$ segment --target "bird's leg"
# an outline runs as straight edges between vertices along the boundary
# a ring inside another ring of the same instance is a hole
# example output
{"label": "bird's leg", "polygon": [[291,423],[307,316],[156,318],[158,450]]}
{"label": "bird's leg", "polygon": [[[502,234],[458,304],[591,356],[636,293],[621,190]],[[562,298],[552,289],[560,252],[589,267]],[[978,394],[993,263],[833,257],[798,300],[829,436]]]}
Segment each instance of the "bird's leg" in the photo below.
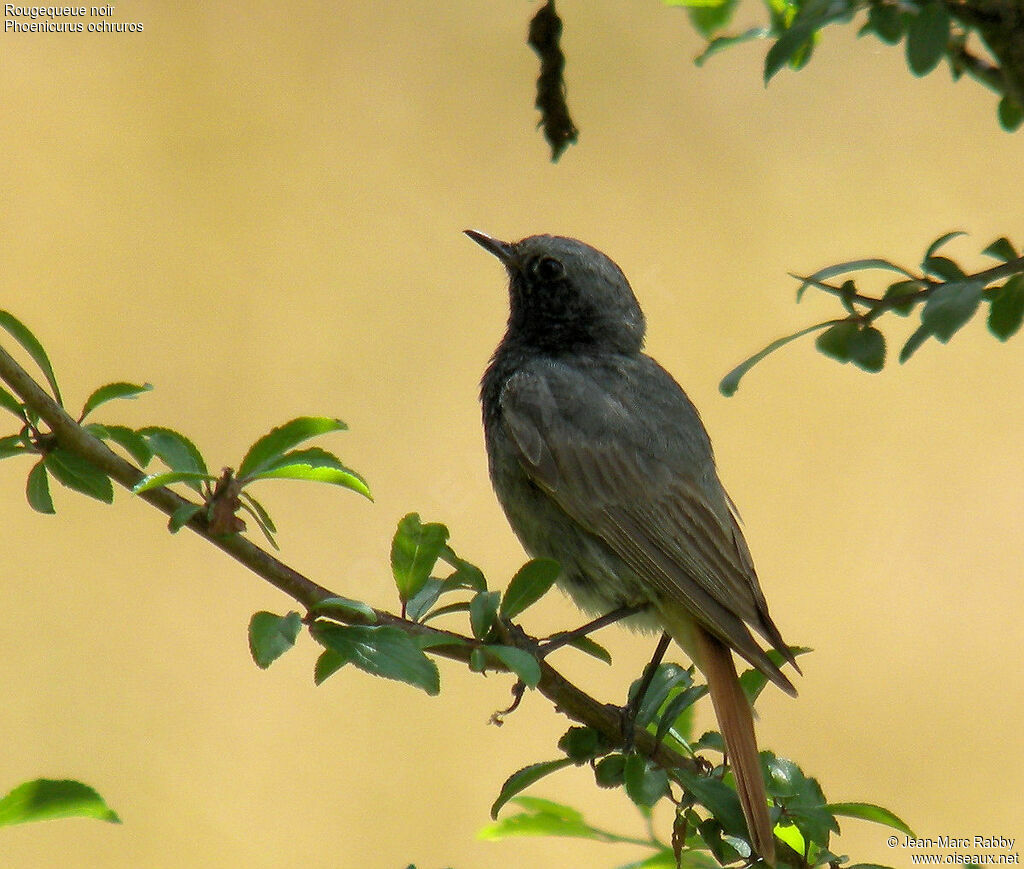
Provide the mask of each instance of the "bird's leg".
{"label": "bird's leg", "polygon": [[668,633],[663,632],[651,660],[645,667],[639,685],[622,711],[622,729],[626,750],[632,747],[636,717],[657,670],[664,657],[671,639]]}
{"label": "bird's leg", "polygon": [[574,630],[555,634],[540,646],[539,652],[542,657],[594,631],[640,612],[647,608],[647,603],[631,605],[623,605],[589,622]]}

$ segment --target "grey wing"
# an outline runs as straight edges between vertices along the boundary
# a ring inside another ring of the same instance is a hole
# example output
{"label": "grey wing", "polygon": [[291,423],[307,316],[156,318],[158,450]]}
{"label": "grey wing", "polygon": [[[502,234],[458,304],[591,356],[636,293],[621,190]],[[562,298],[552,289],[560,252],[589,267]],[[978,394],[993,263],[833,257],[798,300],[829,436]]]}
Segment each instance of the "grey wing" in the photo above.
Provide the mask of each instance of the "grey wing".
{"label": "grey wing", "polygon": [[[502,418],[527,475],[569,515],[602,540],[665,601],[681,604],[689,613],[784,689],[793,687],[757,643],[745,625],[749,624],[789,660],[793,659],[771,619],[749,553],[728,498],[716,475],[710,445],[696,411],[671,377],[649,359],[641,369],[619,368],[596,380],[564,366],[536,365],[510,378],[500,395]],[[649,389],[652,377],[660,388]]]}

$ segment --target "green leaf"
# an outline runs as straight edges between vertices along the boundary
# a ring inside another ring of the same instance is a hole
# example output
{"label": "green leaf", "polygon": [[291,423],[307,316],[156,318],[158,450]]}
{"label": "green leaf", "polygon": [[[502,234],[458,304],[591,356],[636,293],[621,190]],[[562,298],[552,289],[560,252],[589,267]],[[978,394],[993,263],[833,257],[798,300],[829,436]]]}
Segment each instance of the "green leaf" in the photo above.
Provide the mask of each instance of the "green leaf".
{"label": "green leaf", "polygon": [[728,48],[757,39],[765,38],[770,33],[766,28],[754,27],[736,35],[717,37],[709,41],[704,50],[694,58],[694,63],[699,67],[703,66],[710,58]]}
{"label": "green leaf", "polygon": [[1001,341],[1005,341],[1018,331],[1024,319],[1024,275],[1019,274],[1014,276],[996,290],[992,298],[987,324],[990,331]]}
{"label": "green leaf", "polygon": [[635,805],[642,808],[650,808],[666,794],[668,789],[668,776],[664,769],[651,765],[645,757],[636,753],[626,756],[624,775],[624,780],[626,792]]}
{"label": "green leaf", "polygon": [[[176,471],[208,474],[208,470],[201,454],[193,442],[180,433],[168,428],[150,426],[138,430],[138,434],[144,437],[153,454],[160,458],[169,469]],[[197,482],[191,482],[187,484],[196,491],[201,493],[201,488]]]}
{"label": "green leaf", "polygon": [[704,805],[725,830],[734,835],[744,837],[748,835],[745,821],[736,792],[720,779],[695,775],[684,768],[676,768],[672,772],[674,778],[699,802]]}
{"label": "green leaf", "polygon": [[280,549],[274,537],[277,530],[273,521],[266,509],[248,491],[242,491],[239,495],[240,508],[248,513],[253,518],[260,530],[273,548]]}
{"label": "green leaf", "polygon": [[325,433],[348,429],[344,422],[336,419],[323,417],[299,417],[279,427],[275,428],[252,445],[239,466],[237,476],[241,478],[247,478],[261,472],[276,459],[301,442]]}
{"label": "green leaf", "polygon": [[598,732],[591,727],[581,726],[571,726],[558,741],[557,746],[578,765],[591,760],[607,750],[607,745]]}
{"label": "green leaf", "polygon": [[738,388],[740,379],[755,365],[769,355],[792,341],[810,333],[846,321],[842,319],[834,319],[805,328],[788,336],[776,340],[760,351],[747,359],[727,374],[721,381],[719,385],[720,392],[727,397],[732,396]]}
{"label": "green leaf", "polygon": [[[755,668],[749,668],[740,677],[740,685],[751,704],[755,702],[768,682],[768,677],[762,672]],[[768,658],[778,667],[784,666],[786,660],[778,650],[771,649],[767,651]],[[814,651],[811,647],[795,646],[789,646],[789,651],[795,658]]]}
{"label": "green leaf", "polygon": [[1008,95],[1004,95],[1001,99],[998,105],[998,116],[1001,127],[1007,132],[1015,132],[1024,122],[1024,107],[1019,103]]}
{"label": "green leaf", "polygon": [[471,626],[474,636],[479,639],[485,638],[490,631],[497,617],[500,593],[496,591],[478,592],[470,602],[470,616]]}
{"label": "green leaf", "polygon": [[341,486],[357,492],[372,500],[370,491],[364,479],[354,471],[344,466],[331,452],[315,447],[302,450],[294,450],[267,461],[259,471],[250,474],[242,480],[243,485],[256,480],[274,478],[317,481]]}
{"label": "green leaf", "polygon": [[954,261],[947,257],[935,256],[927,256],[922,265],[924,270],[928,273],[934,275],[947,282],[957,282],[965,280],[967,276],[959,265]]}
{"label": "green leaf", "polygon": [[203,505],[187,503],[177,508],[170,517],[168,524],[168,529],[172,534],[177,532],[183,527],[190,522],[193,517],[203,509]]}
{"label": "green leaf", "polygon": [[[663,663],[655,671],[636,711],[635,724],[639,727],[644,727],[651,722],[662,707],[670,691],[677,686],[681,691],[692,683],[689,671],[675,664]],[[640,688],[643,681],[643,675],[631,684],[628,693],[630,703],[635,702],[636,693]]]}
{"label": "green leaf", "polygon": [[331,616],[334,612],[345,618],[357,618],[372,624],[377,623],[377,615],[373,608],[365,602],[340,596],[332,596],[317,603],[310,609],[313,614]]}
{"label": "green leaf", "polygon": [[423,623],[441,616],[457,612],[468,612],[470,609],[470,603],[461,601],[441,606],[421,618]]}
{"label": "green leaf", "polygon": [[293,647],[302,626],[302,621],[298,612],[290,612],[284,617],[265,611],[254,613],[250,621],[248,630],[250,652],[255,663],[262,669],[266,669],[278,658]]}
{"label": "green leaf", "polygon": [[78,781],[37,779],[19,785],[0,800],[0,826],[4,826],[33,821],[72,817],[92,818],[113,823],[122,823],[117,814],[107,806],[102,797],[92,788]]}
{"label": "green leaf", "polygon": [[900,363],[905,363],[928,338],[932,336],[931,330],[927,326],[922,325],[912,334],[905,344],[901,351],[899,359]]}
{"label": "green leaf", "polygon": [[934,256],[940,248],[944,246],[950,241],[958,237],[965,236],[967,233],[963,231],[951,231],[941,236],[932,243],[927,250],[924,257],[925,263]]}
{"label": "green leaf", "polygon": [[402,629],[392,626],[346,626],[320,623],[314,625],[311,631],[318,642],[368,674],[398,680],[420,688],[430,695],[437,695],[440,690],[438,669],[435,663],[429,659],[411,638]]}
{"label": "green leaf", "polygon": [[28,476],[26,488],[26,496],[31,507],[38,512],[46,514],[54,514],[55,511],[49,489],[48,478],[44,459],[40,459],[38,463],[34,465]]}
{"label": "green leaf", "polygon": [[885,42],[891,45],[898,43],[902,37],[904,29],[903,14],[895,5],[876,3],[869,8],[868,23],[871,29]]}
{"label": "green leaf", "polygon": [[[883,296],[883,300],[891,303],[890,309],[899,316],[907,316],[912,309],[916,301],[913,297],[923,289],[926,284],[916,280],[897,281],[890,285]],[[892,300],[906,298],[908,301],[898,302]]]}
{"label": "green leaf", "polygon": [[318,658],[314,667],[314,683],[318,686],[328,678],[348,663],[348,659],[336,652],[330,649],[325,649]]}
{"label": "green leaf", "polygon": [[448,529],[440,523],[422,524],[418,513],[410,513],[399,522],[392,542],[391,555],[392,570],[401,601],[405,603],[419,592],[429,576],[449,537]]}
{"label": "green leaf", "polygon": [[913,280],[914,275],[901,267],[887,260],[876,258],[868,258],[844,262],[823,268],[808,277],[793,276],[802,282],[796,293],[797,302],[801,301],[804,293],[810,287],[819,285],[835,277],[857,271],[874,270],[885,270],[899,273]]}
{"label": "green leaf", "polygon": [[137,494],[157,488],[180,482],[184,482],[195,488],[194,484],[205,480],[210,481],[217,479],[211,475],[199,472],[181,471],[173,471],[163,473],[147,475],[132,487],[132,491]]}
{"label": "green leaf", "polygon": [[890,827],[904,833],[912,838],[917,838],[915,834],[904,821],[892,812],[882,807],[869,803],[851,802],[828,804],[824,807],[834,815],[861,819]]}
{"label": "green leaf", "polygon": [[608,650],[589,637],[585,636],[579,636],[570,641],[568,645],[610,665],[612,662],[612,656]]}
{"label": "green leaf", "polygon": [[946,51],[950,35],[950,16],[943,3],[938,0],[934,0],[921,8],[909,21],[906,42],[906,55],[908,66],[915,75],[922,76],[932,71],[942,58]]}
{"label": "green leaf", "polygon": [[530,688],[535,688],[541,679],[541,668],[535,657],[525,650],[505,645],[489,644],[484,647],[489,656],[496,659],[515,674]]}
{"label": "green leaf", "polygon": [[935,289],[929,297],[921,314],[922,323],[940,342],[945,343],[974,315],[980,302],[983,287],[982,282],[975,280],[944,284]]}
{"label": "green leaf", "polygon": [[688,15],[693,26],[705,38],[710,39],[714,34],[727,26],[731,20],[738,4],[738,0],[686,0],[680,4],[688,7]]}
{"label": "green leaf", "polygon": [[[103,440],[110,440],[124,449],[141,467],[145,467],[150,461],[153,454],[145,438],[134,430],[126,426],[118,425],[106,425],[99,427],[90,424],[85,428]],[[102,428],[102,434],[98,430]]]}
{"label": "green leaf", "polygon": [[884,335],[876,327],[866,326],[857,331],[850,341],[848,347],[850,361],[862,369],[869,372],[877,372],[883,369],[886,356],[886,347]]}
{"label": "green leaf", "polygon": [[816,779],[806,776],[798,765],[785,758],[776,757],[773,753],[766,751],[761,754],[766,759],[769,775],[766,785],[769,795],[776,797],[782,802],[788,815],[796,824],[805,838],[823,847],[827,847],[831,832],[839,833],[839,826],[826,804],[819,784]]}
{"label": "green leaf", "polygon": [[142,385],[123,382],[115,382],[96,389],[85,402],[79,419],[79,423],[95,408],[111,400],[122,398],[136,398],[139,394],[153,389],[152,385],[147,383]]}
{"label": "green leaf", "polygon": [[510,582],[500,604],[500,614],[507,619],[512,619],[536,602],[552,587],[560,574],[561,568],[559,562],[549,559],[533,559],[522,566]]}
{"label": "green leaf", "polygon": [[431,576],[426,581],[418,593],[411,598],[406,604],[405,614],[408,619],[418,622],[422,620],[434,605],[446,587],[444,582]]}
{"label": "green leaf", "polygon": [[1017,259],[1019,256],[1012,243],[1004,236],[997,239],[990,244],[982,253],[989,256],[1004,262],[1008,262]]}
{"label": "green leaf", "polygon": [[763,74],[763,78],[766,85],[782,67],[791,62],[806,48],[820,26],[824,23],[816,20],[805,20],[786,29],[770,48],[766,55]]}
{"label": "green leaf", "polygon": [[85,459],[60,447],[45,455],[44,461],[46,468],[60,483],[74,490],[107,503],[111,503],[113,499],[113,488],[109,477]]}
{"label": "green leaf", "polygon": [[25,454],[29,452],[24,444],[21,435],[12,435],[0,439],[0,459],[7,458],[16,455]]}
{"label": "green leaf", "polygon": [[486,580],[481,570],[476,566],[456,555],[447,544],[441,551],[439,558],[456,570],[445,579],[446,585],[452,589],[459,588],[482,591],[487,589]]}
{"label": "green leaf", "polygon": [[598,761],[594,768],[596,784],[602,788],[609,788],[618,787],[624,784],[625,757],[621,754],[611,754]]}
{"label": "green leaf", "polygon": [[24,423],[24,413],[22,404],[17,401],[13,395],[4,388],[0,386],[0,406],[8,410],[18,419],[20,423]]}
{"label": "green leaf", "polygon": [[47,380],[57,403],[63,405],[60,393],[50,361],[42,345],[30,330],[8,311],[0,310],[0,326],[10,333],[14,338],[27,352],[40,368]]}
{"label": "green leaf", "polygon": [[618,837],[612,836],[587,824],[576,809],[549,801],[535,798],[519,797],[512,801],[526,806],[530,811],[507,817],[478,831],[477,836],[483,840],[495,841],[513,837],[532,836],[555,836],[597,840],[607,842],[616,841]]}
{"label": "green leaf", "polygon": [[672,731],[688,743],[692,737],[692,730],[694,714],[693,704],[709,692],[706,685],[692,685],[669,698],[660,716],[655,739],[660,742]]}
{"label": "green leaf", "polygon": [[525,767],[512,774],[504,783],[497,798],[491,808],[490,813],[492,819],[496,819],[501,808],[513,797],[546,776],[573,764],[572,759],[567,757],[544,762],[535,763]]}
{"label": "green leaf", "polygon": [[847,320],[836,324],[818,336],[815,342],[816,347],[821,353],[844,363],[851,360],[851,345],[860,328],[857,322]]}

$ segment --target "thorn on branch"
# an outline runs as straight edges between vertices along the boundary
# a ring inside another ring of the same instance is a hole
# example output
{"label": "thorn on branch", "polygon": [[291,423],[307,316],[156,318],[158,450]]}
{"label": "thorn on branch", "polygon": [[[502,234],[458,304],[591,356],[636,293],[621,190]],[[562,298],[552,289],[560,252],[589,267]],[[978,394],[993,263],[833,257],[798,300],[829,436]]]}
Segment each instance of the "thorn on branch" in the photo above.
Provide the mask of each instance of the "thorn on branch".
{"label": "thorn on branch", "polygon": [[578,131],[570,116],[566,98],[566,88],[563,75],[565,63],[565,57],[561,49],[562,21],[556,11],[554,0],[547,0],[530,22],[528,43],[541,59],[541,71],[537,81],[537,95],[535,105],[541,113],[541,120],[538,125],[543,127],[545,137],[551,148],[553,162],[557,162],[567,147],[578,140]]}

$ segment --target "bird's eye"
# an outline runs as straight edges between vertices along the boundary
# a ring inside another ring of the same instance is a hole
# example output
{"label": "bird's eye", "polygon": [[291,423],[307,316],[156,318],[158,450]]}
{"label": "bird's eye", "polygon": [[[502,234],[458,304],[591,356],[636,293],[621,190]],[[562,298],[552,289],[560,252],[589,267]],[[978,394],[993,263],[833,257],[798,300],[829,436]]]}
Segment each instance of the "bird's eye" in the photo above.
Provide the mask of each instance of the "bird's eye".
{"label": "bird's eye", "polygon": [[556,281],[564,277],[564,267],[560,261],[551,257],[544,256],[535,261],[533,268],[534,275],[540,280],[544,282],[551,282]]}

